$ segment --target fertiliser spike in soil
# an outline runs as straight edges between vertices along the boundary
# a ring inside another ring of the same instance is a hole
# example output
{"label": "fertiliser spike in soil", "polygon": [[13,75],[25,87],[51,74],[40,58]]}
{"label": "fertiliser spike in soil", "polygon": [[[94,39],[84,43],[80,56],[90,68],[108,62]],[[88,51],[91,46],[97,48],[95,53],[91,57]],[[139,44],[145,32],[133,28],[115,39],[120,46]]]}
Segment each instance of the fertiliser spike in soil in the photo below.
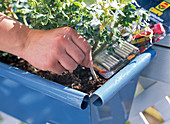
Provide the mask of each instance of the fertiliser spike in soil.
{"label": "fertiliser spike in soil", "polygon": [[96,79],[97,81],[97,77],[93,67],[92,65],[90,68],[90,70],[95,81]]}

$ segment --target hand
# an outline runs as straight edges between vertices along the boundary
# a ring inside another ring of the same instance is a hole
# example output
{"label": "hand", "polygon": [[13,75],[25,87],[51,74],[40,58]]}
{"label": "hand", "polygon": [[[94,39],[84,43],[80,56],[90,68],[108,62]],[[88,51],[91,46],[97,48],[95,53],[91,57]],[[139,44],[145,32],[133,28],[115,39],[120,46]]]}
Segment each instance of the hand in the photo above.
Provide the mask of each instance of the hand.
{"label": "hand", "polygon": [[92,59],[91,54],[91,50],[90,46],[86,40],[74,30],[72,28],[66,27],[62,27],[64,28],[59,28],[51,30],[36,30],[30,29],[26,42],[24,49],[22,51],[22,57],[34,66],[42,70],[49,71],[51,71],[55,73],[60,74],[64,71],[67,70],[73,71],[77,68],[78,64],[80,64],[86,67],[91,67],[91,63]]}

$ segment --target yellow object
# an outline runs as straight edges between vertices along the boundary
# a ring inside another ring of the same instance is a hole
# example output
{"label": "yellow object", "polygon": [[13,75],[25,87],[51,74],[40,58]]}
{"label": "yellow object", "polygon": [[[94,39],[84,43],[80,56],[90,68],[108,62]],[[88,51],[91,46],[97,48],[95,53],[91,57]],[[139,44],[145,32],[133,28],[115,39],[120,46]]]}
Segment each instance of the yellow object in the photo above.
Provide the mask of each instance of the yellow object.
{"label": "yellow object", "polygon": [[163,11],[170,7],[170,4],[164,1],[162,2],[158,5],[157,4],[156,9],[161,10],[159,11]]}
{"label": "yellow object", "polygon": [[148,108],[143,112],[145,112],[153,117],[158,120],[162,122],[164,122],[163,118],[162,117],[158,111],[157,112],[156,108],[154,108],[153,106]]}
{"label": "yellow object", "polygon": [[126,121],[125,124],[130,124],[130,122],[128,121]]}
{"label": "yellow object", "polygon": [[131,41],[132,44],[135,44],[144,42],[150,40],[150,38],[148,37],[144,37],[136,40]]}
{"label": "yellow object", "polygon": [[140,83],[139,81],[136,88],[135,97],[144,91],[144,90],[141,84]]}
{"label": "yellow object", "polygon": [[160,16],[164,13],[159,11],[153,7],[148,10],[154,13],[159,15],[157,16]]}

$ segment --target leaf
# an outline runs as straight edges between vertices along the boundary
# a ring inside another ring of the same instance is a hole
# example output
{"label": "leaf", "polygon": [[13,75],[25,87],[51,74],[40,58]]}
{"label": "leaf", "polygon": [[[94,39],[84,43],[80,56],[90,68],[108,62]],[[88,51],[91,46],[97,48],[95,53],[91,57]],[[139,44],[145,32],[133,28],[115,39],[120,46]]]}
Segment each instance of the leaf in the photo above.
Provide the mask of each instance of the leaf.
{"label": "leaf", "polygon": [[122,4],[126,4],[126,5],[130,3],[132,0],[117,0],[118,2]]}
{"label": "leaf", "polygon": [[42,25],[47,25],[48,21],[48,16],[43,16],[43,18],[41,22]]}
{"label": "leaf", "polygon": [[24,9],[19,10],[20,13],[25,14],[31,13],[33,10],[27,9],[26,8]]}
{"label": "leaf", "polygon": [[[121,28],[126,28],[132,29],[133,23],[135,21],[138,25],[142,25],[141,21],[142,19],[147,20],[149,15],[141,10],[133,12],[136,10],[135,6],[131,4],[131,0],[98,0],[98,4],[96,3],[91,6],[86,6],[83,2],[83,0],[26,0],[29,2],[24,2],[20,1],[18,6],[14,6],[15,12],[22,17],[26,17],[27,21],[32,24],[27,25],[32,28],[41,29],[52,29],[67,26],[74,28],[78,32],[87,39],[91,38],[95,38],[99,40],[100,44],[105,43],[108,45],[114,42],[122,42],[121,38],[122,34],[127,35],[126,32],[121,32]],[[5,12],[5,9],[9,7],[13,2],[17,3],[17,0],[5,0],[9,3],[4,5],[0,1],[0,11]],[[112,39],[114,35],[114,40]],[[99,47],[101,46],[96,46]]]}
{"label": "leaf", "polygon": [[81,3],[77,2],[72,3],[77,6],[81,6]]}

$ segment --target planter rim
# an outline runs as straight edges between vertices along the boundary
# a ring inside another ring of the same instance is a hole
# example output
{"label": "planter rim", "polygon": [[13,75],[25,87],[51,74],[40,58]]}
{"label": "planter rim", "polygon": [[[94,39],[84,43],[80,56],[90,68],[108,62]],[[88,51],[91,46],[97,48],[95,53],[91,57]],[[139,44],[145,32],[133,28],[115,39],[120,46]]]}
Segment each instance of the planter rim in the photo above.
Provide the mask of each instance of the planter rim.
{"label": "planter rim", "polygon": [[24,71],[12,66],[0,62],[0,76],[1,76],[19,83],[20,84],[46,95],[47,95],[55,99],[59,100],[77,108],[81,109],[85,109],[89,106],[89,101],[95,105],[96,106],[101,106],[103,105],[114,95],[123,87],[136,75],[140,73],[150,62],[155,56],[156,54],[155,50],[154,50],[150,48],[150,49],[138,56],[122,69],[91,95],[89,95],[80,91],[73,89],[52,81],[45,79],[33,74]]}
{"label": "planter rim", "polygon": [[94,92],[91,96],[90,98],[92,103],[97,106],[101,106],[105,104],[108,100],[120,90],[132,79],[144,69],[151,61],[156,55],[156,53],[154,49],[151,48],[146,51],[138,56],[134,59],[127,65],[111,78],[101,87]]}
{"label": "planter rim", "polygon": [[87,108],[88,104],[89,98],[88,94],[84,93],[79,91],[65,86],[46,79],[42,78],[38,76],[22,70],[16,67],[11,66],[0,62],[0,76],[4,77],[4,78],[12,80],[19,83],[20,84],[37,91],[49,96],[55,99],[57,99],[66,103],[70,105],[78,108],[83,109]]}

